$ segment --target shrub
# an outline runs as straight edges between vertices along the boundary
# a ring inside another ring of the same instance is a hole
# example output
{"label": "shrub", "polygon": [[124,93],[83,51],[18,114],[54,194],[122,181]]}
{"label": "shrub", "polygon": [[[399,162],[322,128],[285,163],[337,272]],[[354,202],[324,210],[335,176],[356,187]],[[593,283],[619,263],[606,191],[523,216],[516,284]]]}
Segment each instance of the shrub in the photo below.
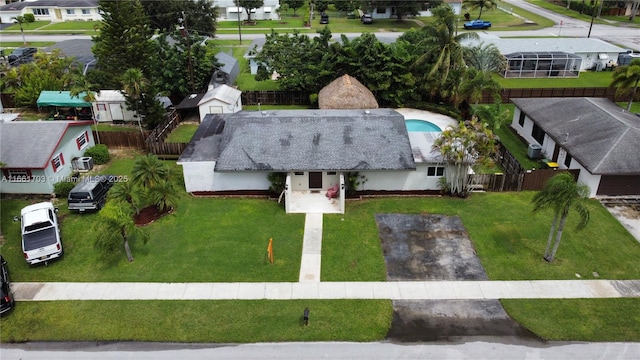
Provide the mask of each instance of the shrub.
{"label": "shrub", "polygon": [[98,165],[107,163],[109,160],[109,154],[107,146],[102,144],[101,144],[88,148],[85,152],[83,156],[92,157],[94,164]]}
{"label": "shrub", "polygon": [[57,198],[66,198],[70,192],[76,184],[76,182],[70,181],[65,181],[63,182],[59,182],[55,184],[54,185],[54,192]]}

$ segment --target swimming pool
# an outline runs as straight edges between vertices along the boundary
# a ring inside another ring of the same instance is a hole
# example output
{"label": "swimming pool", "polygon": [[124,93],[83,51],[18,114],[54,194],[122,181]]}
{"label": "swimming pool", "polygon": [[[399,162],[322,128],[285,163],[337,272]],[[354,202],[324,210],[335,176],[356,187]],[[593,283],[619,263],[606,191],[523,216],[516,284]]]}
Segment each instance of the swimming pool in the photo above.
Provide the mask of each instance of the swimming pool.
{"label": "swimming pool", "polygon": [[442,130],[436,125],[430,122],[425,120],[411,119],[406,119],[405,121],[408,132],[442,132]]}

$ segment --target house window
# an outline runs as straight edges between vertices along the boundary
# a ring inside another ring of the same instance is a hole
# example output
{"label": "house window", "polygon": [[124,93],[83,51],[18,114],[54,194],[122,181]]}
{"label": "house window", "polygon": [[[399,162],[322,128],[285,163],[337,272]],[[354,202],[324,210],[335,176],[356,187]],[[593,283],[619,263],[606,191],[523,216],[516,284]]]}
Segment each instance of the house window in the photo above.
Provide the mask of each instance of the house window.
{"label": "house window", "polygon": [[524,127],[525,119],[525,113],[521,111],[520,110],[519,118],[518,122],[521,127]]}
{"label": "house window", "polygon": [[305,175],[304,174],[304,172],[294,172],[294,175],[299,176]]}
{"label": "house window", "polygon": [[376,7],[376,13],[379,14],[385,14],[386,12],[386,8],[384,7]]}
{"label": "house window", "polygon": [[106,105],[107,104],[101,103],[97,103],[96,106],[98,111],[105,111],[107,110]]}
{"label": "house window", "polygon": [[89,142],[88,131],[85,131],[85,132],[76,138],[76,141],[78,149],[80,150],[86,147]]}
{"label": "house window", "polygon": [[327,172],[327,175],[335,175],[338,173],[334,172]]}
{"label": "house window", "polygon": [[56,172],[60,170],[64,164],[64,160],[63,155],[64,154],[60,153],[52,159],[51,162],[53,169],[54,172]]}
{"label": "house window", "polygon": [[74,15],[75,13],[75,9],[66,9],[66,14],[69,15]]}
{"label": "house window", "polygon": [[565,157],[564,163],[565,167],[569,168],[572,158],[570,154],[567,153]]}
{"label": "house window", "polygon": [[4,176],[3,180],[11,182],[30,182],[32,178],[30,170],[26,169],[3,169]]}
{"label": "house window", "polygon": [[444,175],[444,167],[438,166],[427,167],[427,176],[438,176],[440,177]]}
{"label": "house window", "polygon": [[82,9],[82,14],[85,15],[90,15],[90,9]]}
{"label": "house window", "polygon": [[532,133],[532,137],[541,145],[543,144],[545,134],[543,130],[536,124],[533,125]]}
{"label": "house window", "polygon": [[33,10],[33,14],[36,15],[49,15],[49,10],[46,8],[34,8]]}

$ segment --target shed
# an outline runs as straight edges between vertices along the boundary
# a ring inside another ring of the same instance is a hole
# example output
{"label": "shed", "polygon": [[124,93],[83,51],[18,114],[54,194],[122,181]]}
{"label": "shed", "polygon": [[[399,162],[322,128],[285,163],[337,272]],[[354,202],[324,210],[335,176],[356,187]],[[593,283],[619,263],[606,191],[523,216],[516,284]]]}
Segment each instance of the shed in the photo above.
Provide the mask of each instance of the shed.
{"label": "shed", "polygon": [[216,60],[221,66],[216,69],[213,74],[209,85],[212,87],[217,87],[224,84],[228,85],[232,85],[235,81],[240,71],[239,63],[233,56],[223,52],[219,52],[216,56]]}
{"label": "shed", "polygon": [[221,86],[208,90],[201,98],[197,104],[199,110],[200,120],[201,122],[207,114],[220,114],[235,113],[242,110],[241,97],[241,91],[226,85],[221,85]]}
{"label": "shed", "polygon": [[93,111],[98,122],[114,122],[116,123],[138,121],[134,116],[135,112],[127,108],[125,95],[121,91],[115,90],[102,90],[96,94],[96,99],[93,105]]}

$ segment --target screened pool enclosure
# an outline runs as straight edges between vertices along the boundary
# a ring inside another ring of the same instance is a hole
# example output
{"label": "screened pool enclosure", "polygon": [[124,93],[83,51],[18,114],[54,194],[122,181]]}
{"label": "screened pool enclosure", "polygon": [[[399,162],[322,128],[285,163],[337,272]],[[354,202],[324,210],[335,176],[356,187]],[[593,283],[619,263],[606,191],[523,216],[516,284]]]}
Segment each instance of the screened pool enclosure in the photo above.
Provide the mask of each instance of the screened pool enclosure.
{"label": "screened pool enclosure", "polygon": [[505,55],[508,64],[503,74],[505,78],[534,78],[557,77],[578,77],[581,67],[582,58],[576,55],[562,52],[518,52]]}

